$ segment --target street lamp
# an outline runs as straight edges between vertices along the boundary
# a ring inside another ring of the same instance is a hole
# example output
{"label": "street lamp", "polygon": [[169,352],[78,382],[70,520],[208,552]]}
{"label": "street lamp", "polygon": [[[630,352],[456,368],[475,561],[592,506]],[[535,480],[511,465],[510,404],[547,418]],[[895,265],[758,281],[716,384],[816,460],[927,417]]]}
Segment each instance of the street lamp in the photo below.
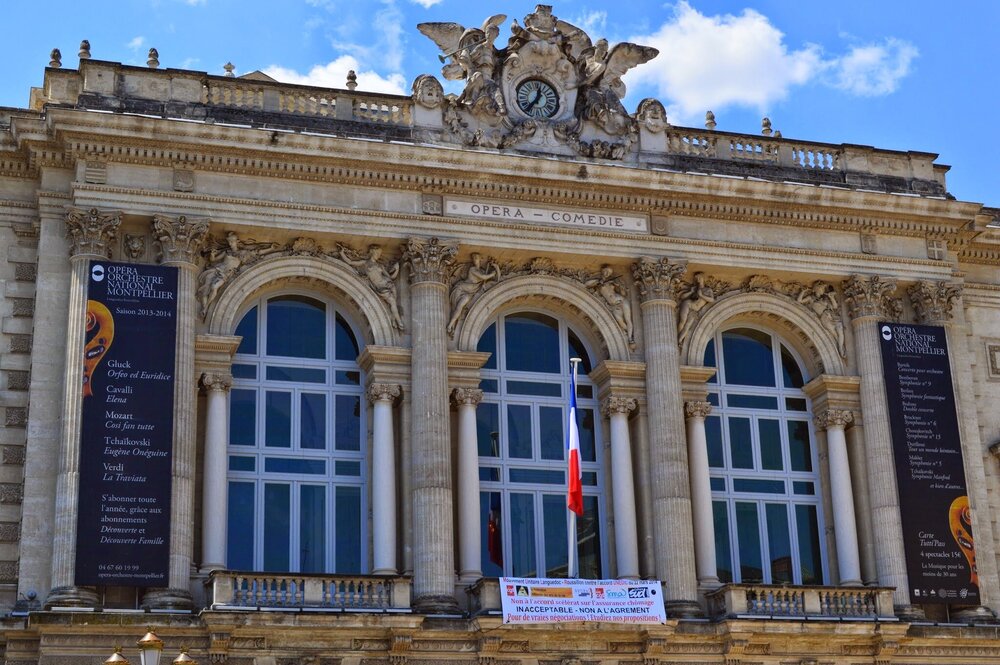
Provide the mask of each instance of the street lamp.
{"label": "street lamp", "polygon": [[158,665],[163,648],[163,642],[150,630],[136,643],[139,648],[141,665]]}
{"label": "street lamp", "polygon": [[105,665],[130,665],[129,661],[121,654],[122,646],[116,646],[115,651],[109,658],[104,661]]}

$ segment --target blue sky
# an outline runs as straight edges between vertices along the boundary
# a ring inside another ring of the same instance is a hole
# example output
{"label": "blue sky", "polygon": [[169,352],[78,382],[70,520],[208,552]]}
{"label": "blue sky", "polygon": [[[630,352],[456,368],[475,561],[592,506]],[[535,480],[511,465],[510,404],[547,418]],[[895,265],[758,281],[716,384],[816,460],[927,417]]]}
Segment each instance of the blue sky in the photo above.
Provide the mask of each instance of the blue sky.
{"label": "blue sky", "polygon": [[[756,133],[765,114],[786,138],[939,153],[938,163],[951,165],[948,188],[958,199],[999,205],[1000,97],[1000,2],[989,0],[948,3],[928,0],[843,0],[821,2],[810,0],[690,0],[679,2],[569,0],[553,3],[554,14],[612,42],[630,40],[660,48],[659,57],[629,74],[626,107],[633,111],[639,100],[650,95],[663,101],[674,125],[702,126],[705,110],[714,110],[720,130]],[[536,2],[470,2],[463,0],[193,0],[47,1],[6,0],[3,11],[5,28],[1,42],[0,106],[25,106],[30,86],[39,86],[51,47],[61,48],[64,66],[75,67],[80,39],[90,39],[93,57],[144,66],[149,46],[157,47],[162,67],[191,68],[221,75],[224,62],[233,61],[239,75],[259,68],[282,80],[342,87],[347,69],[356,69],[361,89],[406,93],[418,73],[440,73],[436,46],[414,28],[422,21],[452,21],[476,27],[492,12],[521,20]],[[503,45],[510,30],[504,25],[498,45]]]}

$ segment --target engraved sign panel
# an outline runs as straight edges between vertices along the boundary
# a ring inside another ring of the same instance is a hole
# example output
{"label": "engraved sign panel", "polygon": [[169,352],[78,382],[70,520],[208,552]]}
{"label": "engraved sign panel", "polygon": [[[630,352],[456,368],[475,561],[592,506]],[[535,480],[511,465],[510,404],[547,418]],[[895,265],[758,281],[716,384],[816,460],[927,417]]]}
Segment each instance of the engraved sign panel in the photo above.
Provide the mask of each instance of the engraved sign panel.
{"label": "engraved sign panel", "polygon": [[648,220],[646,216],[605,211],[594,211],[564,208],[532,207],[500,201],[477,201],[454,199],[447,199],[445,209],[447,215],[491,219],[524,223],[547,224],[575,227],[581,230],[615,231],[634,233],[648,233]]}

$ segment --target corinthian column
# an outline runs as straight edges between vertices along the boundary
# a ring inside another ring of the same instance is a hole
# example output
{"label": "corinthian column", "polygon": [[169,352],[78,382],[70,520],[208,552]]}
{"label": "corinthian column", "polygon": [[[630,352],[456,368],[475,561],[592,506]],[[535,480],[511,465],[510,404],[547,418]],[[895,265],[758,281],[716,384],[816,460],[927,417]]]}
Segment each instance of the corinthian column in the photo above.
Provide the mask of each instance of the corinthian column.
{"label": "corinthian column", "polygon": [[711,494],[710,477],[705,419],[711,413],[712,405],[706,401],[690,401],[685,403],[685,414],[687,418],[687,434],[689,461],[697,577],[699,585],[706,589],[716,588],[720,584],[717,574],[713,507]]}
{"label": "corinthian column", "polygon": [[826,431],[831,496],[840,580],[841,586],[856,586],[861,584],[861,573],[853,492],[845,431],[846,425],[853,422],[853,413],[848,410],[830,409],[819,414],[815,420],[816,428]]}
{"label": "corinthian column", "polygon": [[475,388],[456,388],[451,394],[458,408],[458,489],[459,559],[459,576],[462,581],[472,583],[482,577],[481,562],[481,535],[480,492],[478,470],[478,438],[476,416],[476,410],[483,397],[483,391]]}
{"label": "corinthian column", "polygon": [[602,412],[610,421],[612,481],[617,567],[617,578],[639,579],[638,543],[634,486],[630,436],[628,422],[629,413],[636,409],[637,404],[636,399],[612,395],[605,400],[602,406]]}
{"label": "corinthian column", "polygon": [[229,373],[204,373],[201,380],[206,392],[206,414],[203,477],[202,528],[202,573],[226,568],[228,490],[227,469],[228,427],[228,397],[233,380]]}
{"label": "corinthian column", "polygon": [[76,586],[74,581],[78,519],[79,467],[83,374],[83,354],[87,305],[88,264],[91,259],[104,260],[110,258],[111,242],[115,239],[121,220],[121,212],[73,209],[67,213],[66,225],[71,244],[69,297],[65,346],[65,366],[59,459],[59,474],[57,478],[51,583],[52,587],[44,606],[97,606],[98,597],[94,589]]}
{"label": "corinthian column", "polygon": [[177,319],[172,466],[169,587],[165,589],[149,589],[142,599],[142,607],[161,609],[191,609],[190,576],[192,571],[194,510],[194,476],[196,460],[196,406],[198,379],[195,373],[195,330],[197,306],[195,292],[199,253],[206,239],[209,226],[208,219],[190,220],[183,216],[177,218],[155,215],[152,224],[152,231],[160,252],[160,264],[178,268]]}
{"label": "corinthian column", "polygon": [[693,540],[689,474],[684,427],[676,314],[677,290],[686,266],[666,259],[641,258],[631,269],[640,293],[643,329],[646,348],[650,465],[652,491],[656,573],[664,582],[666,610],[671,616],[689,616],[700,614],[697,598],[697,580]]}
{"label": "corinthian column", "polygon": [[401,390],[398,384],[374,383],[368,387],[367,396],[373,407],[372,502],[373,534],[373,575],[393,575],[397,574],[396,553],[396,535],[397,531],[396,508],[396,493],[395,450],[392,405],[394,400],[399,397]]}
{"label": "corinthian column", "polygon": [[412,349],[412,421],[411,428],[413,539],[413,609],[428,613],[455,613],[458,609],[454,594],[454,545],[450,441],[450,420],[447,387],[447,276],[457,250],[457,243],[443,243],[437,239],[410,238],[403,257],[410,270]]}
{"label": "corinthian column", "polygon": [[952,613],[952,617],[958,620],[995,623],[995,618],[989,608],[1000,607],[1000,578],[998,574],[996,557],[984,554],[995,551],[993,531],[988,516],[989,504],[986,492],[987,484],[984,469],[988,468],[984,453],[978,420],[978,412],[972,387],[974,383],[964,327],[964,312],[961,306],[955,307],[960,301],[963,286],[957,283],[922,281],[914,284],[907,291],[918,321],[923,324],[944,327],[950,362],[960,438],[972,522],[980,596],[981,605],[967,607]]}
{"label": "corinthian column", "polygon": [[901,313],[901,302],[894,295],[897,282],[874,276],[854,275],[843,283],[844,295],[852,319],[860,384],[860,398],[863,409],[865,428],[865,448],[873,525],[877,530],[875,541],[876,563],[879,585],[895,587],[893,599],[897,614],[904,618],[922,617],[922,610],[911,604],[906,566],[895,468],[877,324],[879,320],[897,320]]}

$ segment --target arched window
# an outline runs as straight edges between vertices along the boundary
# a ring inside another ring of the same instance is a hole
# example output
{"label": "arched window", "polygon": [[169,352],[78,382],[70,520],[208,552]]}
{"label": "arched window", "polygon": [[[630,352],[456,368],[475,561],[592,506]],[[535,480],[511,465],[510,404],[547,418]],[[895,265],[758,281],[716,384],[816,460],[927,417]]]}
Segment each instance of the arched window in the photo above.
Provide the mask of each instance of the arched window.
{"label": "arched window", "polygon": [[484,397],[477,410],[477,423],[482,520],[482,565],[484,576],[565,577],[567,572],[567,530],[565,439],[570,383],[570,357],[582,358],[578,371],[578,422],[580,434],[585,515],[577,520],[579,575],[586,578],[600,578],[605,569],[601,526],[603,474],[594,388],[586,374],[592,369],[590,356],[578,336],[563,322],[540,312],[520,312],[499,317],[481,336],[477,350],[493,353],[482,372]]}
{"label": "arched window", "polygon": [[825,553],[821,545],[823,522],[817,453],[812,432],[810,404],[802,390],[807,377],[792,351],[775,336],[755,328],[741,327],[720,331],[706,348],[705,365],[718,367],[708,399],[715,406],[706,424],[713,503],[718,575],[723,582],[811,584],[823,584],[827,581]]}
{"label": "arched window", "polygon": [[301,295],[286,294],[260,299],[248,310],[235,332],[243,338],[233,362],[234,384],[231,393],[228,481],[229,485],[227,566],[232,569],[278,572],[321,572],[362,573],[366,566],[366,505],[365,410],[360,369],[356,361],[360,350],[356,333],[331,303]]}

